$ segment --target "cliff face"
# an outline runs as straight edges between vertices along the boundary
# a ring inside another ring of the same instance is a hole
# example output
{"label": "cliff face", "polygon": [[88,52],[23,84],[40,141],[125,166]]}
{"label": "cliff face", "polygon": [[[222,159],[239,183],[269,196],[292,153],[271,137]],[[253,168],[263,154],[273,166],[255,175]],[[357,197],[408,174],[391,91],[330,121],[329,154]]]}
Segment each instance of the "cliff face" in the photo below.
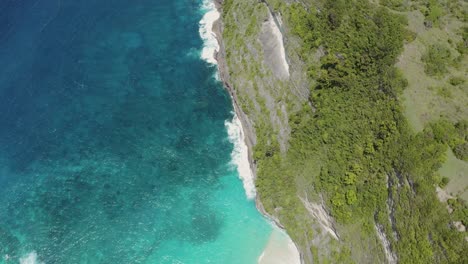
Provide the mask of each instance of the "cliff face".
{"label": "cliff face", "polygon": [[[269,164],[257,164],[262,152],[278,152],[281,157],[287,154],[291,129],[289,123],[290,115],[300,111],[304,105],[312,107],[308,102],[311,83],[307,75],[304,59],[316,61],[325,54],[319,49],[312,58],[300,58],[301,40],[291,35],[280,13],[276,13],[267,1],[247,0],[218,0],[217,5],[222,14],[221,19],[213,27],[219,38],[220,50],[217,55],[220,77],[233,99],[235,109],[244,127],[252,169],[256,173]],[[335,259],[341,254],[348,254],[349,249],[342,246],[335,221],[330,215],[321,194],[309,189],[307,177],[298,177],[297,184],[301,187],[286,191],[297,192],[291,206],[293,213],[264,196],[260,187],[257,199],[257,206],[261,212],[267,215],[280,226],[285,228],[296,243],[301,253],[302,259],[304,263],[322,262]],[[353,257],[357,261],[363,263],[375,263],[383,261],[383,252],[377,240],[364,239],[358,243],[374,249],[374,254],[370,255],[357,250]],[[342,237],[357,236],[353,240],[360,240],[354,229],[350,232],[341,228]],[[319,165],[313,168],[318,173]],[[266,210],[262,202],[267,203]],[[263,177],[270,177],[267,172]]]}
{"label": "cliff face", "polygon": [[[283,29],[280,23],[280,17],[271,13],[266,4],[254,0],[230,1],[226,1],[223,6],[222,26],[218,25],[218,31],[222,31],[222,48],[219,55],[225,62],[220,65],[223,79],[235,96],[237,104],[249,116],[245,119],[247,129],[251,132],[249,139],[251,145],[255,145],[258,140],[263,140],[280,148],[282,152],[286,151],[290,130],[288,123],[288,112],[296,109],[308,98],[308,82],[299,62],[293,67],[289,66],[288,61],[293,60],[286,53],[283,43],[284,39],[281,32]],[[258,138],[259,133],[253,133],[259,129],[266,131],[265,138]]]}
{"label": "cliff face", "polygon": [[[283,23],[281,14],[274,12],[268,2],[252,0],[227,1],[217,0],[217,7],[222,13],[222,17],[214,26],[214,31],[218,34],[220,49],[216,55],[221,79],[233,99],[235,110],[244,126],[252,169],[257,173],[257,165],[254,151],[262,152],[258,148],[270,148],[274,149],[283,155],[287,154],[290,132],[289,115],[298,111],[308,102],[310,82],[307,77],[303,60],[299,58],[300,40],[290,35],[287,26]],[[292,236],[301,252],[303,262],[311,264],[314,260],[321,261],[326,259],[334,252],[339,239],[334,226],[334,221],[330,216],[321,198],[312,195],[316,199],[302,198],[298,194],[297,199],[302,208],[297,216],[304,219],[301,228]],[[257,197],[257,206],[261,212],[267,215],[290,233],[289,227],[282,224],[281,207],[276,207],[271,210],[265,209],[262,203],[262,192]],[[317,253],[317,249],[322,252]]]}

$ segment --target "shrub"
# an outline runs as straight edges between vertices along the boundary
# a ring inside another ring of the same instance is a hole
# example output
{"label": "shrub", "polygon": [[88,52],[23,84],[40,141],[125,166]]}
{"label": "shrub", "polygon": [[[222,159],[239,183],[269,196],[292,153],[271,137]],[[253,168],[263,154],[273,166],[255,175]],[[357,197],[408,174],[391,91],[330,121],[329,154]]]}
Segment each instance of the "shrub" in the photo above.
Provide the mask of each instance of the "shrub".
{"label": "shrub", "polygon": [[461,160],[468,161],[468,142],[464,142],[464,143],[456,145],[453,149],[454,154],[457,158]]}
{"label": "shrub", "polygon": [[447,177],[442,177],[441,182],[440,180],[439,186],[442,188],[446,187],[449,182],[449,178]]}
{"label": "shrub", "polygon": [[408,6],[404,3],[408,1],[402,0],[381,0],[380,2],[382,5],[395,10],[400,11],[406,11]]}
{"label": "shrub", "polygon": [[457,86],[464,83],[465,81],[466,80],[462,77],[457,76],[453,76],[449,79],[449,83],[454,86]]}
{"label": "shrub", "polygon": [[425,71],[428,75],[433,76],[438,76],[442,75],[447,72],[447,66],[451,58],[451,53],[447,47],[439,44],[435,44],[430,46],[427,51],[422,57],[422,60],[425,64]]}
{"label": "shrub", "polygon": [[445,86],[444,86],[437,88],[437,94],[442,97],[447,99],[452,98],[452,94],[449,88]]}
{"label": "shrub", "polygon": [[433,25],[438,25],[440,21],[440,18],[444,15],[444,11],[442,7],[440,5],[437,0],[429,0],[428,4],[427,5],[427,9],[425,13],[426,19]]}

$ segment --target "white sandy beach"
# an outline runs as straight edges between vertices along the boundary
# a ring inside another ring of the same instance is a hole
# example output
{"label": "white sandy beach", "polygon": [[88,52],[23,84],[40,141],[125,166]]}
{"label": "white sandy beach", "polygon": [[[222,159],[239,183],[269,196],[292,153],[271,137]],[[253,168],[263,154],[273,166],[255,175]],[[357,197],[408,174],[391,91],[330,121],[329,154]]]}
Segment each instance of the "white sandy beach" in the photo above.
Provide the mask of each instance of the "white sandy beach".
{"label": "white sandy beach", "polygon": [[275,226],[271,235],[268,243],[264,251],[258,260],[258,264],[300,264],[300,256],[298,250],[293,242],[286,233]]}

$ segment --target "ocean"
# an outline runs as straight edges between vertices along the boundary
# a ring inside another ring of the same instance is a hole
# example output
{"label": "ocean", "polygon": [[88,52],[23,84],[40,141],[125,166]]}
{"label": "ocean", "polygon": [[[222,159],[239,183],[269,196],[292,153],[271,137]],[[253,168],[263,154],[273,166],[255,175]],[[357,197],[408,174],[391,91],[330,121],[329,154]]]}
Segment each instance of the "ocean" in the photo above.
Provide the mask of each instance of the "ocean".
{"label": "ocean", "polygon": [[0,5],[0,182],[0,263],[42,264],[109,263],[256,263],[265,248],[274,229],[271,223],[256,210],[254,200],[255,192],[247,162],[240,123],[234,114],[231,100],[216,76],[217,69],[212,55],[218,44],[209,28],[218,15],[212,3],[200,0],[114,0],[110,1],[70,0],[1,0]]}

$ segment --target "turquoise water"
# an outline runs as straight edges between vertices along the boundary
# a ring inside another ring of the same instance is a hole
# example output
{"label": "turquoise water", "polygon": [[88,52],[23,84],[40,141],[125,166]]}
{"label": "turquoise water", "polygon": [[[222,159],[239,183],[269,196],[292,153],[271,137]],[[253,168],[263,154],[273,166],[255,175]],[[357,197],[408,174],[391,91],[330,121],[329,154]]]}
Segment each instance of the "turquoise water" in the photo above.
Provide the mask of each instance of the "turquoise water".
{"label": "turquoise water", "polygon": [[262,252],[272,231],[271,225],[257,212],[253,201],[247,199],[237,172],[231,162],[233,144],[229,141],[225,122],[233,118],[230,98],[215,78],[216,67],[199,58],[203,43],[199,35],[199,23],[204,13],[201,0],[113,1],[36,0],[22,1],[0,0],[0,59],[2,66],[0,73],[0,263],[255,263]]}

